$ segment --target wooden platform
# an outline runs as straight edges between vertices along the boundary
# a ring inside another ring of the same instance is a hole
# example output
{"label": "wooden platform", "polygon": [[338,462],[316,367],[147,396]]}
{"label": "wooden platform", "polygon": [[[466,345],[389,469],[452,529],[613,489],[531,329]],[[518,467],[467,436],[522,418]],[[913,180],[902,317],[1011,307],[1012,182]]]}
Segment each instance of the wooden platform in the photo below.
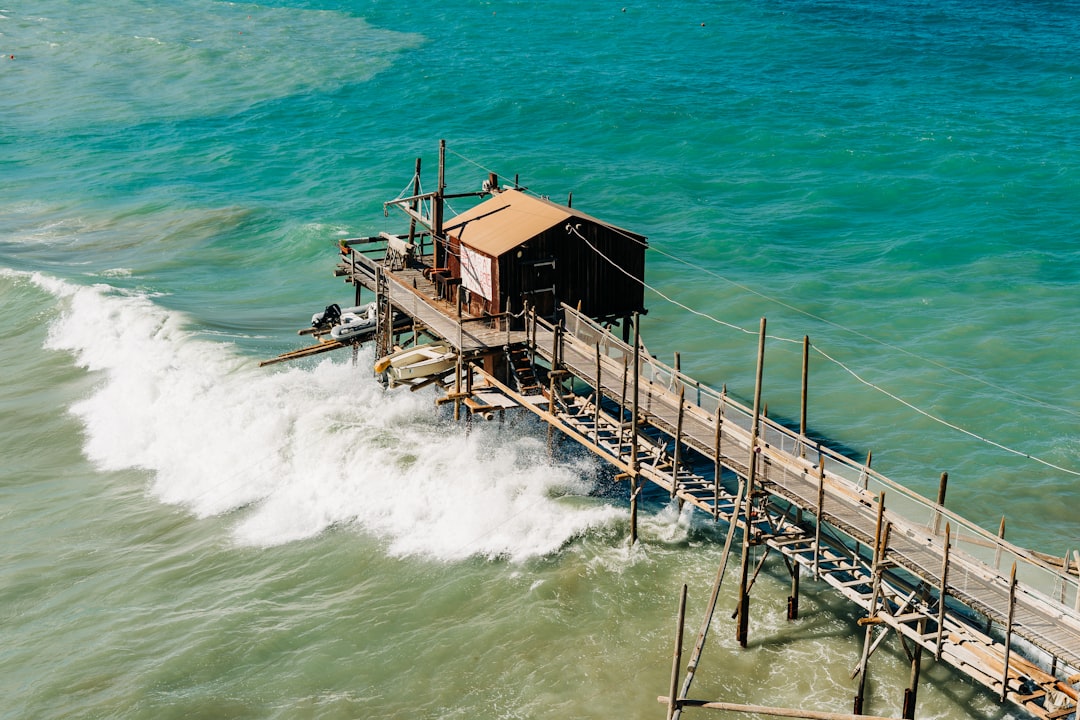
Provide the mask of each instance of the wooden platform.
{"label": "wooden platform", "polygon": [[[471,317],[447,300],[447,290],[422,262],[393,263],[345,247],[336,275],[376,293],[428,334],[451,343],[464,360],[500,352],[528,360],[538,379],[526,389],[484,371],[480,364],[468,367],[470,389],[454,394],[471,411],[487,415],[520,405],[606,461],[634,483],[649,482],[719,521],[735,524],[747,544],[766,548],[761,564],[770,554],[783,559],[792,575],[796,615],[799,571],[819,579],[862,609],[866,630],[864,653],[855,671],[865,679],[868,660],[889,630],[899,636],[913,663],[913,680],[923,650],[1038,718],[1052,720],[1077,714],[1077,692],[1067,680],[1080,670],[1080,590],[1076,576],[1036,554],[1013,545],[862,464],[769,419],[649,356],[565,304],[559,327],[529,314],[512,325],[509,317]],[[753,487],[750,496],[740,499],[740,487]]]}

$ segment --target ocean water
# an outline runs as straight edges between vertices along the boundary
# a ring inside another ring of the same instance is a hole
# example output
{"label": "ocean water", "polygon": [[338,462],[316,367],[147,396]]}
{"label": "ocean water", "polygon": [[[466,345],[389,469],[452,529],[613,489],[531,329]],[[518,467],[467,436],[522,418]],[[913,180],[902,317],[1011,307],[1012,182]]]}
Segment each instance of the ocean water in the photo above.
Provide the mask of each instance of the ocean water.
{"label": "ocean water", "polygon": [[[351,294],[332,274],[338,238],[404,227],[381,207],[407,185],[418,156],[433,187],[438,139],[447,139],[450,189],[477,189],[489,170],[650,238],[643,339],[654,354],[743,399],[752,395],[758,318],[769,318],[764,393],[771,417],[797,417],[801,337],[811,337],[811,429],[928,497],[948,470],[948,506],[1021,544],[1058,555],[1080,547],[1080,218],[1080,7],[1050,0],[674,0],[642,3],[337,1],[279,2],[15,0],[0,6],[0,300],[0,718],[661,718],[680,584],[689,584],[688,633],[697,627],[720,556],[725,529],[650,495],[643,510],[640,544],[629,549],[626,493],[595,460],[566,445],[549,457],[545,429],[526,417],[465,428],[434,406],[434,394],[385,391],[370,374],[371,351],[260,369],[257,361],[303,344],[295,333],[312,313]],[[853,607],[804,581],[801,621],[785,621],[786,572],[770,567],[754,587],[749,649],[738,649],[726,618],[735,590],[726,588],[693,696],[840,711],[850,707],[861,640]],[[924,666],[919,718],[1011,718],[987,693],[932,661]],[[908,670],[901,648],[888,642],[871,660],[868,712],[897,716]]]}

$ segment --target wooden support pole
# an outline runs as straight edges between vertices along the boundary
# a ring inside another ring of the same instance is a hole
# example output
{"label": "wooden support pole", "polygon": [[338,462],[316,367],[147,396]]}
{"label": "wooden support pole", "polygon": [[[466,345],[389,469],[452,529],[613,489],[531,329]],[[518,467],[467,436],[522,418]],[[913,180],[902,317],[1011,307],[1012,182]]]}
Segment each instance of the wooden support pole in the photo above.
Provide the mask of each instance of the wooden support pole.
{"label": "wooden support pole", "polygon": [[825,468],[825,455],[819,455],[819,466],[817,496],[817,504],[815,530],[814,555],[814,579],[820,581],[820,549],[823,519],[824,488]]}
{"label": "wooden support pole", "polygon": [[940,524],[941,516],[940,509],[944,508],[945,499],[948,479],[948,472],[942,472],[940,477],[937,501],[936,505],[938,509],[935,513],[934,525],[933,527],[935,536],[940,532]]}
{"label": "wooden support pole", "polygon": [[1008,690],[1009,668],[1011,649],[1011,640],[1015,607],[1015,598],[1017,582],[1016,577],[1016,563],[1013,562],[1010,575],[1010,580],[1009,603],[1004,641],[1004,657],[1002,681],[1000,700],[1003,703],[1006,699]]}
{"label": "wooden support pole", "polygon": [[629,366],[625,354],[623,360],[622,382],[619,409],[619,427],[618,450],[618,456],[621,461],[622,458],[625,433],[625,414],[628,376]]}
{"label": "wooden support pole", "polygon": [[884,491],[878,494],[878,505],[875,530],[872,567],[873,581],[871,597],[867,614],[863,649],[859,664],[856,670],[859,676],[858,690],[854,700],[853,713],[862,714],[864,704],[868,662],[871,651],[871,641],[874,624],[872,621],[876,618],[881,579],[881,563],[884,552],[885,540],[888,534],[888,524],[883,531],[884,501]]}
{"label": "wooden support pole", "polygon": [[[679,699],[678,703],[680,707],[689,708],[702,708],[733,712],[747,713],[775,717],[800,718],[806,720],[893,720],[889,718],[878,716],[865,716],[819,711],[731,703],[720,701],[710,701],[686,699]],[[670,702],[670,698],[666,696],[658,696],[658,702],[666,704]]]}
{"label": "wooden support pole", "polygon": [[599,341],[595,345],[595,375],[594,416],[594,443],[599,445],[599,432],[600,404],[602,396],[601,373],[601,355]]}
{"label": "wooden support pole", "polygon": [[937,636],[935,654],[935,659],[940,661],[944,631],[944,618],[946,605],[947,591],[947,583],[951,529],[950,524],[946,522],[944,540],[942,566],[939,588],[939,604],[937,621],[938,625],[937,630]]}
{"label": "wooden support pole", "polygon": [[746,501],[744,507],[744,528],[738,600],[738,616],[736,638],[742,648],[747,646],[749,602],[747,587],[750,546],[753,539],[752,512],[754,493],[754,483],[758,452],[757,442],[760,423],[761,391],[764,361],[766,319],[762,317],[760,323],[754,403],[746,488]]}
{"label": "wooden support pole", "polygon": [[800,563],[794,562],[791,568],[791,575],[792,579],[791,590],[788,600],[787,619],[791,621],[798,619],[799,609]]}
{"label": "wooden support pole", "polygon": [[808,380],[809,364],[809,340],[808,336],[804,336],[802,358],[801,389],[800,420],[800,434],[802,442],[800,450],[800,456],[805,458],[805,444],[807,433]]}
{"label": "wooden support pole", "polygon": [[872,458],[872,451],[868,451],[867,456],[861,475],[862,486],[864,490],[868,489],[869,474]]}
{"label": "wooden support pole", "polygon": [[[454,401],[454,420],[459,422],[461,411],[461,402],[460,398],[462,385],[463,327],[462,311],[463,293],[463,288],[458,285],[457,300],[457,309],[458,333],[457,354],[455,370],[455,395],[457,396]],[[444,143],[440,148],[444,150]]]}
{"label": "wooden support pole", "polygon": [[[719,518],[719,511],[720,491],[722,474],[721,451],[722,431],[724,415],[725,393],[722,391],[719,403],[717,408],[714,441],[714,475],[713,514],[714,520]],[[733,516],[731,519],[732,523],[737,519]]]}
{"label": "wooden support pole", "polygon": [[528,314],[531,323],[530,334],[530,362],[534,367],[536,363],[537,341],[536,343],[537,321],[536,309],[535,306],[530,306]]}
{"label": "wooden support pole", "polygon": [[[413,190],[414,199],[408,204],[414,213],[410,215],[410,222],[408,240],[408,244],[413,244],[415,239],[416,225],[416,216],[415,212],[418,208],[419,199],[414,196],[420,195],[420,177],[422,160],[418,156],[415,163]],[[421,247],[420,259],[423,260],[423,248]]]}
{"label": "wooden support pole", "polygon": [[[1006,520],[1005,515],[1002,515],[999,527],[998,538],[1003,541],[1005,537],[1005,524]],[[1001,546],[999,543],[995,550],[995,561],[994,566],[996,571],[1000,569],[1001,551]]]}
{"label": "wooden support pole", "polygon": [[440,241],[445,242],[443,222],[444,216],[444,197],[446,185],[445,180],[445,155],[446,145],[445,140],[440,140],[439,147],[439,158],[436,195],[433,199],[432,237],[433,247],[434,267],[440,268],[448,266],[446,260],[449,248],[444,246],[440,255],[439,247]]}
{"label": "wooden support pole", "polygon": [[637,439],[639,416],[640,350],[640,339],[639,316],[635,311],[633,318],[633,331],[634,337],[633,360],[633,395],[631,409],[631,465],[636,473],[638,469],[638,439]]}
{"label": "wooden support pole", "polygon": [[[915,643],[911,664],[909,687],[905,689],[903,701],[902,716],[905,720],[914,720],[918,683],[921,670],[921,663],[923,648],[922,643]],[[926,617],[919,619],[918,630],[920,637],[925,635]]]}
{"label": "wooden support pole", "polygon": [[639,315],[636,311],[633,315],[633,339],[634,343],[633,354],[633,395],[631,408],[631,431],[630,466],[632,470],[631,483],[632,494],[631,515],[631,546],[636,542],[637,534],[637,492],[639,465],[638,458],[638,435],[639,401],[640,338]]}
{"label": "wooden support pole", "polygon": [[677,619],[676,634],[669,691],[669,696],[667,720],[672,720],[678,706],[677,697],[679,674],[681,663],[687,590],[687,585],[683,583],[681,591]]}
{"label": "wooden support pole", "polygon": [[678,477],[681,461],[681,452],[684,410],[685,405],[684,400],[685,389],[680,383],[679,398],[679,409],[677,418],[676,433],[673,454],[672,483],[671,497],[674,498],[678,490]]}

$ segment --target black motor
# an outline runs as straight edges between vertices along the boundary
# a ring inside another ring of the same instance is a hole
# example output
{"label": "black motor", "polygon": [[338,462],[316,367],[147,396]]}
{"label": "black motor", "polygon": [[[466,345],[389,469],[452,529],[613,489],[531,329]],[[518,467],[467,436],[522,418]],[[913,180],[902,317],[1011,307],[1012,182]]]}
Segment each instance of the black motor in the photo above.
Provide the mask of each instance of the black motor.
{"label": "black motor", "polygon": [[339,305],[335,303],[327,306],[323,312],[315,314],[312,318],[312,327],[319,329],[331,327],[339,323],[341,316],[341,309]]}

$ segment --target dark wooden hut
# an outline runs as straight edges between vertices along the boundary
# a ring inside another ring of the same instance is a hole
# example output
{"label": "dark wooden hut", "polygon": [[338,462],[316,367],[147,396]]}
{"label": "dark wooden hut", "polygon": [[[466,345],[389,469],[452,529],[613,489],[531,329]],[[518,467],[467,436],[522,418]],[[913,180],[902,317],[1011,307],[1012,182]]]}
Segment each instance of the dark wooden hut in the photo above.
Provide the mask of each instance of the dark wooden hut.
{"label": "dark wooden hut", "polygon": [[552,317],[563,301],[599,321],[622,321],[634,312],[643,312],[646,237],[613,226],[578,210],[507,188],[467,211],[447,221],[444,229],[449,248],[447,267],[452,278],[458,278],[467,292],[468,308],[474,315],[521,309],[526,302],[542,316]]}

